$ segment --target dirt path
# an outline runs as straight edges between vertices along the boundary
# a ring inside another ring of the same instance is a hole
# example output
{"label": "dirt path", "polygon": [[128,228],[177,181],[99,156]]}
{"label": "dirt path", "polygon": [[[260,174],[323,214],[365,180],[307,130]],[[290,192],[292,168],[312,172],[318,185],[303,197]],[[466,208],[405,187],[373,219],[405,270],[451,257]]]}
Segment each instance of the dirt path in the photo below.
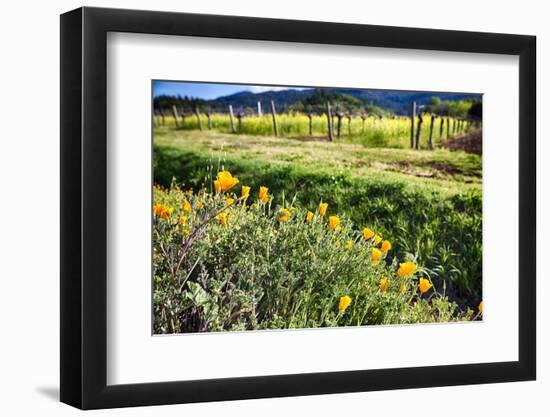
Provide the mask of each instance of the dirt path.
{"label": "dirt path", "polygon": [[481,130],[480,130],[464,135],[452,138],[440,144],[439,146],[451,150],[462,150],[466,152],[481,155],[482,153],[482,134]]}

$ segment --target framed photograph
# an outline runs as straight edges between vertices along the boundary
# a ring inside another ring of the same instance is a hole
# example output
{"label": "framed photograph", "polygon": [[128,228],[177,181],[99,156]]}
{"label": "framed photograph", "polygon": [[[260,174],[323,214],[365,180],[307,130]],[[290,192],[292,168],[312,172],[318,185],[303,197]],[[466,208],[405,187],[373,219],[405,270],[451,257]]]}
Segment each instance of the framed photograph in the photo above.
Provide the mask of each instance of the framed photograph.
{"label": "framed photograph", "polygon": [[535,37],[514,35],[255,18],[90,8],[81,8],[61,15],[61,402],[87,409],[533,380],[536,374],[536,347]]}

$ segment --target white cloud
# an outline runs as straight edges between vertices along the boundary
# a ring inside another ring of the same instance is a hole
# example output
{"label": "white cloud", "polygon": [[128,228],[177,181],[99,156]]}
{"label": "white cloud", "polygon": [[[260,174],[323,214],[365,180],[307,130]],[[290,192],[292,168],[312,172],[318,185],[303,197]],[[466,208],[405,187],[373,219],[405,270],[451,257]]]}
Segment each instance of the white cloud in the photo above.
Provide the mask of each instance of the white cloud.
{"label": "white cloud", "polygon": [[291,90],[304,90],[308,88],[288,87],[284,87],[264,86],[248,86],[247,89],[252,92],[255,93],[259,93],[267,91],[272,91]]}

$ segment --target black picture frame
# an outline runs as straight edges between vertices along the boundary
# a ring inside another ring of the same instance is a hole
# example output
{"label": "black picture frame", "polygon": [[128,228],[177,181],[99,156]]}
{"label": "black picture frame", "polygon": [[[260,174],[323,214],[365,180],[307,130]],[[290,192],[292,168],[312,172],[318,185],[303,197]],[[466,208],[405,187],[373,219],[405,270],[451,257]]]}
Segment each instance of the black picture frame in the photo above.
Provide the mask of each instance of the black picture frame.
{"label": "black picture frame", "polygon": [[[61,18],[61,307],[61,401],[82,409],[121,407],[335,393],[533,380],[536,376],[536,122],[536,37],[530,36],[333,23],[95,8],[85,7],[63,14]],[[106,41],[108,32],[121,32],[294,42],[514,55],[519,56],[519,245],[519,361],[507,362],[265,376],[107,386],[107,287],[106,283],[107,211],[107,182]]]}

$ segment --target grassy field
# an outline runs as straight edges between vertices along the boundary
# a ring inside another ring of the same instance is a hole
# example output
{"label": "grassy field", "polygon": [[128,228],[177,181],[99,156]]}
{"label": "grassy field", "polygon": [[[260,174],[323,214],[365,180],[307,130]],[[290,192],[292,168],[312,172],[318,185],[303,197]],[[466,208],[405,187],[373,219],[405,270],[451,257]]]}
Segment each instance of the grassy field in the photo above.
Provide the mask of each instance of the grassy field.
{"label": "grassy field", "polygon": [[[261,133],[242,135],[224,133],[225,126],[211,131],[192,130],[190,124],[185,128],[175,129],[170,124],[156,128],[154,134],[154,182],[168,188],[174,179],[185,189],[212,191],[212,181],[219,170],[229,170],[245,184],[256,190],[265,185],[282,208],[289,202],[299,209],[315,211],[321,201],[329,203],[329,211],[346,218],[357,231],[367,226],[374,229],[393,244],[392,255],[400,259],[413,259],[425,268],[425,272],[441,293],[457,301],[463,308],[474,307],[481,301],[481,211],[482,207],[481,184],[482,161],[479,155],[437,149],[433,151],[408,149],[408,124],[398,119],[387,122],[403,124],[403,132],[388,136],[382,141],[393,148],[366,147],[367,141],[351,137],[331,143],[321,137],[300,139],[289,132],[289,138],[265,136]],[[382,130],[392,131],[396,127],[380,126]],[[197,119],[188,116],[189,122]],[[359,118],[357,129],[361,129]]]}
{"label": "grassy field", "polygon": [[389,180],[400,181],[436,189],[445,192],[455,193],[464,190],[481,188],[481,158],[477,155],[438,149],[433,151],[389,148],[370,148],[343,140],[332,143],[325,141],[284,138],[269,136],[240,135],[226,134],[213,131],[181,131],[168,128],[157,128],[155,132],[155,144],[177,148],[202,154],[211,154],[218,158],[227,156],[250,160],[266,161],[281,166],[304,166],[310,169],[331,172],[337,175],[345,175],[355,178],[363,178],[371,176],[383,177]]}

